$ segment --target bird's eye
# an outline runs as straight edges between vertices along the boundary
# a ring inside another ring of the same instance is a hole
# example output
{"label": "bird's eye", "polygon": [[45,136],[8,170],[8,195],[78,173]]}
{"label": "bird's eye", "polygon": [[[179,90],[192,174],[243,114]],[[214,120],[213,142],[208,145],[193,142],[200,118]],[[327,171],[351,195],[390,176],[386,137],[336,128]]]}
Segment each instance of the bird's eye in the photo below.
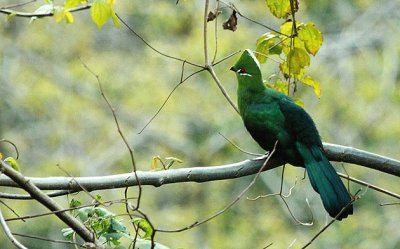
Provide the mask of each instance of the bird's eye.
{"label": "bird's eye", "polygon": [[247,72],[245,68],[240,68],[237,72],[240,74],[247,74]]}

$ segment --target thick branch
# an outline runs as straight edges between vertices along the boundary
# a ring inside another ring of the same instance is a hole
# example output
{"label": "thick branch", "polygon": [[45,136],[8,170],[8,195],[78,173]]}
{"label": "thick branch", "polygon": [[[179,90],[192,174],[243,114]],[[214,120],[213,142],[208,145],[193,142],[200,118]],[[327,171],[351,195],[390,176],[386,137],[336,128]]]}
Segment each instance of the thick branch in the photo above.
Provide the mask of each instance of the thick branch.
{"label": "thick branch", "polygon": [[[140,181],[141,185],[150,185],[158,187],[163,185],[181,182],[203,182],[230,179],[256,174],[263,164],[263,160],[245,160],[240,162],[221,166],[189,167],[189,168],[174,169],[159,171],[137,171],[137,176]],[[107,189],[121,188],[129,186],[136,186],[137,182],[133,173],[93,177],[74,177],[76,178],[67,177],[27,178],[40,189],[45,190],[80,190],[79,184],[89,191]],[[324,144],[325,149],[329,160],[355,164],[390,174],[400,177],[400,161],[353,148],[331,144]],[[0,186],[20,187],[20,186],[6,177],[1,176],[0,179]],[[280,166],[283,162],[275,160],[270,160],[265,168],[268,170]]]}
{"label": "thick branch", "polygon": [[0,171],[10,178],[6,178],[14,184],[12,185],[22,188],[29,193],[32,197],[38,201],[50,210],[55,211],[55,215],[59,217],[63,222],[73,229],[78,234],[87,242],[94,242],[95,238],[93,234],[80,222],[74,217],[67,212],[58,212],[64,208],[60,206],[49,197],[42,192],[33,182],[33,181],[14,170],[8,165],[1,160],[0,161]]}

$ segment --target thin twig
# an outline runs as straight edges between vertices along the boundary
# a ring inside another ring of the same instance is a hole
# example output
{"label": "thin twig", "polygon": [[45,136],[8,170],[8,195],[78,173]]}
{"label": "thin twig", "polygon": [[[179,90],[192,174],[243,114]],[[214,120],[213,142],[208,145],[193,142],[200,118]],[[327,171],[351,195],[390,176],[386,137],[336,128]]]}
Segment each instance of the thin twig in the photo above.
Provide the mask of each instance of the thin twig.
{"label": "thin twig", "polygon": [[[80,209],[82,208],[94,206],[98,205],[98,203],[90,203],[92,204],[81,205],[76,207],[72,207],[64,209],[57,211],[50,212],[37,214],[34,215],[20,216],[12,218],[9,218],[5,219],[7,222],[14,221],[32,219],[34,218],[46,216],[53,215],[56,213],[63,212],[67,212]],[[126,199],[121,199],[106,201],[101,204],[106,207],[107,207],[117,203],[121,203],[125,204],[128,200],[133,199],[137,199],[135,198],[128,198]]]}
{"label": "thin twig", "polygon": [[216,17],[214,21],[215,25],[214,26],[214,34],[215,46],[213,58],[211,64],[214,64],[215,61],[217,56],[218,50],[218,18],[219,8],[220,2],[217,0],[216,3],[215,11]]}
{"label": "thin twig", "polygon": [[204,62],[205,66],[207,66],[209,65],[208,52],[208,21],[207,23],[208,12],[209,0],[205,0],[204,14],[203,19],[203,39],[204,57]]}
{"label": "thin twig", "polygon": [[26,247],[22,244],[14,237],[5,220],[2,213],[1,208],[0,210],[0,224],[3,230],[8,238],[17,248],[22,249],[27,249],[27,247]]}
{"label": "thin twig", "polygon": [[208,71],[214,80],[217,85],[224,96],[225,98],[236,112],[239,113],[240,113],[238,108],[237,108],[235,104],[227,92],[224,88],[221,83],[212,66],[210,64],[207,68]]}
{"label": "thin twig", "polygon": [[150,124],[158,115],[165,106],[173,94],[177,89],[180,86],[187,80],[191,77],[201,72],[207,70],[203,68],[192,73],[185,78],[183,80],[184,66],[186,62],[187,61],[183,61],[181,75],[181,79],[179,83],[174,86],[174,88],[170,91],[168,95],[161,105],[150,119],[138,133],[139,134],[141,134]]}
{"label": "thin twig", "polygon": [[224,213],[225,212],[237,203],[244,195],[255,183],[261,173],[267,168],[268,164],[268,162],[274,153],[277,145],[278,141],[276,141],[272,151],[270,152],[263,163],[262,167],[260,167],[257,173],[247,187],[241,191],[239,195],[231,202],[213,215],[201,221],[197,221],[190,225],[186,227],[180,229],[172,230],[167,230],[157,229],[157,231],[162,232],[168,233],[179,232],[191,229],[191,228],[196,227],[209,221]]}
{"label": "thin twig", "polygon": [[16,213],[16,211],[3,201],[0,199],[0,203],[2,204],[7,208],[18,217],[21,221],[26,222],[25,219]]}
{"label": "thin twig", "polygon": [[204,68],[204,67],[198,64],[173,56],[167,54],[157,49],[148,42],[140,35],[129,25],[116,13],[117,18],[121,21],[121,22],[127,29],[144,43],[144,44],[157,53],[165,57],[183,62],[186,61],[186,63],[199,68]]}
{"label": "thin twig", "polygon": [[236,11],[237,14],[248,21],[249,21],[267,29],[281,35],[288,36],[284,34],[283,34],[279,31],[266,25],[252,19],[241,13],[234,4],[224,2],[220,0],[218,1],[224,4],[229,8]]}
{"label": "thin twig", "polygon": [[393,197],[399,199],[400,199],[400,195],[396,193],[390,191],[377,186],[364,181],[358,179],[344,174],[339,172],[337,172],[338,175],[343,178],[367,187],[373,189],[377,191]]}
{"label": "thin twig", "polygon": [[14,149],[16,153],[16,158],[14,159],[18,160],[19,156],[18,146],[17,148],[16,144],[9,140],[5,139],[0,139],[0,143],[7,143],[11,145],[12,145],[12,146]]}
{"label": "thin twig", "polygon": [[36,236],[23,234],[17,233],[13,233],[13,235],[21,237],[23,237],[27,238],[40,240],[55,243],[59,243],[73,245],[83,248],[87,248],[82,245],[79,244],[72,241],[60,240],[49,239],[45,237]]}
{"label": "thin twig", "polygon": [[27,5],[31,3],[36,2],[36,0],[30,0],[30,1],[19,3],[8,5],[0,7],[0,9],[8,9],[15,8]]}
{"label": "thin twig", "polygon": [[262,154],[253,153],[245,150],[241,148],[232,141],[222,134],[223,133],[218,132],[219,135],[221,136],[233,146],[240,151],[248,155],[255,156],[262,156]]}
{"label": "thin twig", "polygon": [[361,196],[359,196],[359,192],[360,194],[361,190],[359,190],[355,193],[354,198],[354,199],[350,202],[338,213],[334,219],[333,219],[318,232],[308,243],[301,248],[301,249],[305,249],[306,248],[310,245],[327,229],[337,220],[337,217],[340,217],[342,213],[348,209],[353,203],[361,198]]}

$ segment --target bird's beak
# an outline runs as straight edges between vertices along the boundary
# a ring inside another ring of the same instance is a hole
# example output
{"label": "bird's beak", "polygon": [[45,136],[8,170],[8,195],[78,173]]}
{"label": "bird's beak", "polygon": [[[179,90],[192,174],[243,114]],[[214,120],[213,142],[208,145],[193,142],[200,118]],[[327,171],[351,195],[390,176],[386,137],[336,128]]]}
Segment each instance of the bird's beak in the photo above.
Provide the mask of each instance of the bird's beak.
{"label": "bird's beak", "polygon": [[233,67],[231,67],[230,70],[236,72],[236,69]]}

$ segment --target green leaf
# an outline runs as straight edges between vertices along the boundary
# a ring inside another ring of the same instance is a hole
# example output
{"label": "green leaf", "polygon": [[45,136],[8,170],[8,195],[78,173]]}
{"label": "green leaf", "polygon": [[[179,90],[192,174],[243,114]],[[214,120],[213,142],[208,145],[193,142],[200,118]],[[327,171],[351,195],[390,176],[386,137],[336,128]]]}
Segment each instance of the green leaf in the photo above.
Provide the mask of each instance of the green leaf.
{"label": "green leaf", "polygon": [[81,208],[77,210],[77,214],[79,218],[82,222],[86,222],[89,218],[89,217],[93,216],[95,212],[95,208],[93,207],[84,207],[86,208]]}
{"label": "green leaf", "polygon": [[[139,239],[139,237],[136,241],[135,245],[135,249],[151,249],[151,241],[149,240]],[[156,242],[155,243],[154,249],[170,249],[170,248],[166,246]]]}
{"label": "green leaf", "polygon": [[280,37],[275,33],[266,33],[257,40],[256,44],[257,46],[255,55],[258,60],[261,64],[265,63],[269,54],[273,54],[280,55],[282,51],[282,47]]}
{"label": "green leaf", "polygon": [[128,234],[128,230],[124,224],[120,221],[113,217],[111,220],[111,224],[110,226],[113,230],[114,231],[120,232],[123,233]]}
{"label": "green leaf", "polygon": [[311,22],[304,25],[299,26],[298,35],[299,39],[303,41],[306,49],[310,54],[315,55],[318,51],[322,45],[323,40],[323,36],[320,30],[316,28],[315,24]]}
{"label": "green leaf", "polygon": [[75,208],[81,206],[82,204],[79,200],[73,199],[72,199],[69,204],[70,209],[71,208]]}
{"label": "green leaf", "polygon": [[94,207],[95,214],[99,217],[109,217],[114,216],[114,214],[106,209],[104,208],[96,207],[95,209]]}
{"label": "green leaf", "polygon": [[313,88],[315,95],[319,98],[321,96],[321,92],[320,83],[311,77],[309,76],[303,76],[300,80],[302,83]]}
{"label": "green leaf", "polygon": [[94,0],[94,1],[91,8],[91,15],[92,19],[96,24],[99,29],[106,23],[109,17],[111,17],[112,11],[112,9],[110,5],[107,0]]}
{"label": "green leaf", "polygon": [[153,229],[150,224],[147,220],[142,218],[138,218],[133,221],[133,223],[139,227],[145,234],[141,237],[144,239],[151,239],[151,237],[153,233]]}
{"label": "green leaf", "polygon": [[72,240],[73,238],[73,234],[75,233],[73,229],[71,228],[64,228],[61,230],[63,237],[67,240]]}
{"label": "green leaf", "polygon": [[21,172],[21,169],[17,161],[17,160],[12,157],[6,157],[8,158],[4,159],[4,163],[5,162],[9,165],[15,170],[19,172]]}
{"label": "green leaf", "polygon": [[266,0],[266,3],[271,12],[275,17],[280,18],[286,18],[291,12],[290,0]]}

